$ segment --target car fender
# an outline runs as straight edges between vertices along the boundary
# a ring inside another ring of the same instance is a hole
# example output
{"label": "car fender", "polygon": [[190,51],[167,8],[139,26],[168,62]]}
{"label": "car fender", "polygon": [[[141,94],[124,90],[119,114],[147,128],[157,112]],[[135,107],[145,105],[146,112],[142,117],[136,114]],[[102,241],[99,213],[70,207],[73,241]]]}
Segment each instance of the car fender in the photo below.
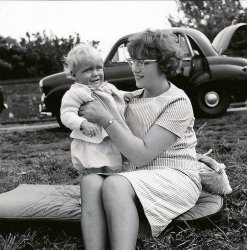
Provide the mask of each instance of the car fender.
{"label": "car fender", "polygon": [[193,94],[194,94],[194,90],[201,85],[205,83],[207,83],[211,81],[210,78],[210,74],[207,72],[202,73],[204,74],[197,75],[192,78],[191,79],[189,85],[191,86],[189,86],[187,94],[192,98]]}
{"label": "car fender", "polygon": [[[219,65],[221,64],[217,65],[210,66],[210,69],[213,82],[214,81],[218,80],[221,81],[228,81],[226,82],[232,81],[236,83],[236,80],[240,80],[241,78],[245,78],[247,75],[242,69],[243,68],[237,65]],[[246,79],[247,81],[247,78]]]}
{"label": "car fender", "polygon": [[41,79],[39,84],[42,92],[47,96],[49,95],[58,89],[59,89],[63,86],[68,86],[67,88],[75,81],[67,78],[67,74],[64,72],[60,72],[58,73],[47,76],[42,79]]}
{"label": "car fender", "polygon": [[237,85],[246,85],[247,79],[247,74],[246,69],[247,63],[247,59],[243,58],[230,57],[226,56],[219,56],[215,57],[209,57],[208,59],[210,72],[212,81],[216,82],[223,83],[226,88],[233,90],[236,86]]}
{"label": "car fender", "polygon": [[71,84],[64,84],[66,85],[59,86],[51,90],[47,96],[45,97],[44,101],[47,108],[47,109],[51,111],[53,115],[55,115],[59,112],[61,104],[61,102],[62,98],[66,91],[70,88]]}
{"label": "car fender", "polygon": [[194,86],[198,86],[203,83],[206,82],[207,82],[211,81],[211,77],[209,73],[207,72],[203,72],[205,73],[196,76],[192,78],[191,78],[190,82],[193,83],[190,85]]}

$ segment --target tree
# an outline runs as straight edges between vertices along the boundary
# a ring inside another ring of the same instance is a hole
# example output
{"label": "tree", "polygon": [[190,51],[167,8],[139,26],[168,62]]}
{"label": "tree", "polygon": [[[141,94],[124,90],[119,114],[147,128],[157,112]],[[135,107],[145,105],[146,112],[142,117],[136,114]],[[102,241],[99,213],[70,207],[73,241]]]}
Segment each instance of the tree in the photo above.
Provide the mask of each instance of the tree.
{"label": "tree", "polygon": [[171,16],[167,17],[172,26],[178,27],[179,26],[183,26],[197,29],[204,33],[208,37],[211,42],[219,32],[219,31],[235,22],[247,22],[247,14],[246,16],[247,7],[245,10],[241,5],[240,0],[213,0],[215,1],[207,0],[177,0],[179,13],[178,20]]}
{"label": "tree", "polygon": [[18,62],[19,58],[19,56],[23,53],[23,49],[20,46],[16,40],[10,37],[4,37],[0,36],[0,75],[1,79],[6,79],[13,73],[14,65]]}
{"label": "tree", "polygon": [[[57,36],[53,35],[49,37],[47,36],[44,30],[42,34],[38,32],[33,34],[26,33],[24,38],[23,36],[20,42],[10,37],[3,38],[5,37],[0,36],[0,80],[24,78],[33,77],[42,77],[51,74],[63,71],[64,63],[63,58],[74,45],[81,42],[81,38],[77,32],[75,36],[70,35],[68,38],[58,38]],[[93,46],[97,47],[100,42],[94,40],[90,42],[94,45]]]}
{"label": "tree", "polygon": [[80,42],[80,37],[77,33],[75,37],[70,35],[67,39],[63,38],[59,38],[56,36],[47,37],[45,30],[42,34],[38,32],[34,34],[30,35],[29,33],[26,33],[26,38],[21,38],[20,46],[25,49],[25,53],[23,53],[20,60],[22,64],[19,68],[23,68],[23,69],[29,77],[43,76],[49,74],[56,73],[63,70],[63,56],[66,55],[69,50],[76,44]]}

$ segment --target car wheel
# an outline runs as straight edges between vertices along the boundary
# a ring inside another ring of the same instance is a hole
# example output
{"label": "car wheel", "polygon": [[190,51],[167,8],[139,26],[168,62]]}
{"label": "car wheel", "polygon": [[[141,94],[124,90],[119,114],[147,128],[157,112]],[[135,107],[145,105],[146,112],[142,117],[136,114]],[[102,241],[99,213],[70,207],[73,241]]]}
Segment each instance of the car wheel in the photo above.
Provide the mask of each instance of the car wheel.
{"label": "car wheel", "polygon": [[229,94],[226,89],[222,86],[217,85],[213,85],[206,83],[203,84],[198,86],[194,91],[192,100],[194,111],[196,116],[212,118],[220,117],[220,116],[224,115],[230,103],[230,98]]}

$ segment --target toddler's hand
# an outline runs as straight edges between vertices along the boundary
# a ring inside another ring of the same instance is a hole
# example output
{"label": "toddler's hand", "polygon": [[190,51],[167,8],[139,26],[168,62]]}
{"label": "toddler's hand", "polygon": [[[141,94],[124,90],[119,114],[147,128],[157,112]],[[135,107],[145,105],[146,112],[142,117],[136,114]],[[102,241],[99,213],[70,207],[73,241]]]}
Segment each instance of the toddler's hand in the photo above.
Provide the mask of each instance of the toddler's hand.
{"label": "toddler's hand", "polygon": [[82,133],[87,136],[92,137],[93,137],[98,134],[100,133],[100,131],[98,127],[94,124],[90,122],[86,121],[83,121],[81,125]]}
{"label": "toddler's hand", "polygon": [[135,96],[132,92],[126,92],[124,95],[124,101],[128,103],[132,100],[131,99]]}

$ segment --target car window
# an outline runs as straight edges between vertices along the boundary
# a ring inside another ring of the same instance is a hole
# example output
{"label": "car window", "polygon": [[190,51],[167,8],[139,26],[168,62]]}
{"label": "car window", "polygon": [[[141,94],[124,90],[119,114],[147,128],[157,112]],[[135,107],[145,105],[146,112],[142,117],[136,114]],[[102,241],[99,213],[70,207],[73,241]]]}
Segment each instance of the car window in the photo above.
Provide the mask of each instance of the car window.
{"label": "car window", "polygon": [[129,58],[130,57],[128,52],[127,50],[126,43],[121,44],[117,49],[116,52],[113,57],[111,61],[115,63],[123,62],[127,62],[126,58]]}
{"label": "car window", "polygon": [[192,38],[188,36],[189,41],[192,49],[194,51],[196,51],[200,54],[202,54],[202,52],[200,48]]}
{"label": "car window", "polygon": [[184,57],[189,57],[193,56],[191,55],[191,51],[190,50],[187,41],[186,43],[186,38],[184,36],[180,35],[179,34],[178,39],[179,45],[182,50],[184,54]]}

